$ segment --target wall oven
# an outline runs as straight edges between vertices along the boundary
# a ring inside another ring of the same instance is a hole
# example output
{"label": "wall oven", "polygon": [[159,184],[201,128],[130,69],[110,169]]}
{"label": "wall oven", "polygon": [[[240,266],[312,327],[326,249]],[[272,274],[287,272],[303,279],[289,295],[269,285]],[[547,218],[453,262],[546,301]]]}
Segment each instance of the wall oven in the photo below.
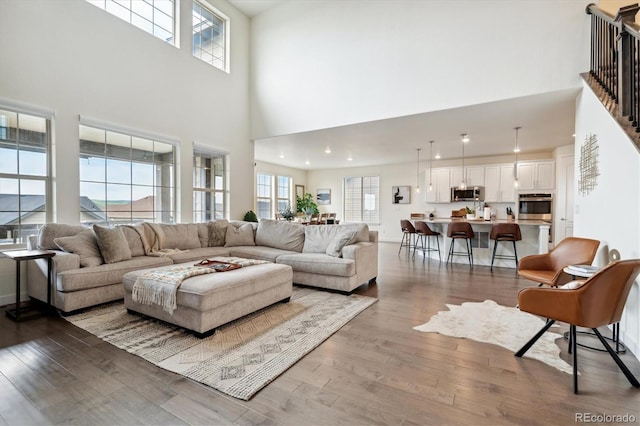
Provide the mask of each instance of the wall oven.
{"label": "wall oven", "polygon": [[528,193],[524,194],[520,194],[519,198],[518,219],[531,219],[548,221],[552,221],[552,205],[553,199],[552,194],[546,193]]}

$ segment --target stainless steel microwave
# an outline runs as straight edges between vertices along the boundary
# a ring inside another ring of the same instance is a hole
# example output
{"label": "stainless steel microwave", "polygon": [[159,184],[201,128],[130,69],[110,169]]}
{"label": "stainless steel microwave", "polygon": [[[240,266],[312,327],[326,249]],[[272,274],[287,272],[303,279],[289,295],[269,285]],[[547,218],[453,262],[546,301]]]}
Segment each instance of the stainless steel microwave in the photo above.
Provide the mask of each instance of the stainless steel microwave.
{"label": "stainless steel microwave", "polygon": [[485,195],[485,188],[481,186],[476,186],[464,189],[460,189],[457,187],[451,187],[451,202],[462,201],[484,201]]}

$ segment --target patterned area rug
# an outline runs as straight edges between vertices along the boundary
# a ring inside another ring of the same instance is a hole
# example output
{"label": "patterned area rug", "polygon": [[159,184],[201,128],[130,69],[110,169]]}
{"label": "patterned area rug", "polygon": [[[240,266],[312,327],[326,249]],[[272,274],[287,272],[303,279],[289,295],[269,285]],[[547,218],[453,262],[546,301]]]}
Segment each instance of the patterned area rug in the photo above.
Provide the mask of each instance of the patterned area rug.
{"label": "patterned area rug", "polygon": [[200,339],[181,328],[145,317],[128,314],[122,302],[97,308],[65,318],[71,323],[122,349],[139,356],[160,367],[200,382],[236,398],[246,400],[316,347],[365,309],[375,303],[378,299],[357,295],[346,295],[295,287],[290,303],[279,303],[218,328],[215,334],[207,338]]}
{"label": "patterned area rug", "polygon": [[[490,299],[483,302],[466,302],[461,305],[446,304],[450,311],[440,311],[424,324],[413,328],[417,331],[434,332],[448,336],[470,339],[481,342],[494,344],[516,352],[545,325],[545,320],[512,307],[501,306]],[[560,349],[554,341],[562,336],[549,330],[532,346],[524,356],[539,360],[568,374],[572,374],[572,367],[559,357]]]}

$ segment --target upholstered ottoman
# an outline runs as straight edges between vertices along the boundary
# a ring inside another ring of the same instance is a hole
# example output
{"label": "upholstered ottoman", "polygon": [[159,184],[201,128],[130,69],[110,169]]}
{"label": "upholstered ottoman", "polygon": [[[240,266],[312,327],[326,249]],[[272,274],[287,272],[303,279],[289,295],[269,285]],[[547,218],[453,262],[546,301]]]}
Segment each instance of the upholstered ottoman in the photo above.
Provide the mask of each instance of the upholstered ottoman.
{"label": "upholstered ottoman", "polygon": [[[195,276],[185,279],[177,290],[176,297],[177,307],[171,315],[160,306],[142,304],[132,300],[132,289],[137,278],[152,269],[129,272],[123,276],[124,299],[127,310],[153,317],[191,330],[202,336],[210,334],[217,327],[280,301],[287,302],[292,294],[292,270],[290,266],[271,263],[265,263],[223,272],[218,272]],[[181,265],[172,265],[167,267],[155,268],[153,270],[165,269]],[[193,262],[182,265],[193,265]]]}

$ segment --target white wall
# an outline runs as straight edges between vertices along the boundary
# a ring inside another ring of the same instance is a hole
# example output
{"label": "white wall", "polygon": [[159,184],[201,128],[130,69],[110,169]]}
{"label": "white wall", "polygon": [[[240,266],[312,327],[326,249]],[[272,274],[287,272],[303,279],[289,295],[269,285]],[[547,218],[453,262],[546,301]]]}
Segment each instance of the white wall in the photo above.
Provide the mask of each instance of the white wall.
{"label": "white wall", "polygon": [[579,73],[588,69],[589,20],[584,13],[589,0],[557,0],[553,2],[485,0],[429,1],[399,0],[352,0],[330,1],[298,0],[285,3],[254,18],[251,25],[252,91],[252,137],[256,139],[426,112],[579,87]]}
{"label": "white wall", "polygon": [[[608,251],[615,248],[620,252],[623,259],[640,258],[640,222],[637,215],[640,210],[640,155],[637,149],[586,84],[584,88],[577,100],[576,117],[576,143],[575,147],[576,165],[579,164],[580,148],[588,134],[593,134],[597,136],[599,148],[598,166],[599,174],[596,188],[587,195],[580,194],[576,184],[574,219],[574,235],[601,240],[595,264],[602,265],[608,263]],[[635,355],[640,359],[640,291],[637,280],[629,296],[621,324],[622,339]],[[575,173],[579,180],[579,167]]]}
{"label": "white wall", "polygon": [[[168,136],[179,140],[177,178],[178,191],[177,206],[179,221],[192,221],[192,142],[230,152],[229,173],[230,190],[229,217],[240,217],[253,206],[253,147],[249,135],[249,19],[223,0],[211,0],[211,4],[231,19],[230,75],[193,57],[191,53],[191,1],[181,1],[181,48],[176,48],[82,0],[53,1],[47,0],[1,0],[0,8],[0,97],[55,110],[55,128],[53,145],[54,173],[54,221],[65,223],[79,223],[78,115],[82,115],[123,126]],[[0,279],[0,294],[14,294],[13,277],[4,275]]]}

